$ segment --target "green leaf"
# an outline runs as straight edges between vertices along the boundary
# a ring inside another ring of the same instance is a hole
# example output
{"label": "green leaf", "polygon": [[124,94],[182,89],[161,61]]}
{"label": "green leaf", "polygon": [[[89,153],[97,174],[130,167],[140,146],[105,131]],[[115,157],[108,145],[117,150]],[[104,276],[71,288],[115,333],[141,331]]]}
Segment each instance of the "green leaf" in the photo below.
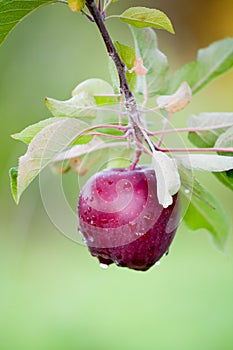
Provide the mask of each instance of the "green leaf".
{"label": "green leaf", "polygon": [[[220,135],[216,142],[214,147],[217,147],[222,148],[222,147],[226,148],[230,147],[233,148],[233,126]],[[220,181],[233,191],[233,169],[232,169],[225,172],[218,174],[217,173],[215,174],[219,180]],[[228,153],[224,153],[226,155],[233,157],[233,152],[226,152]],[[219,153],[222,154],[224,154],[223,153]]]}
{"label": "green leaf", "polygon": [[102,79],[96,78],[92,78],[81,82],[74,88],[72,92],[72,96],[79,96],[80,100],[80,103],[83,104],[82,100],[84,96],[85,98],[84,104],[89,102],[86,101],[90,101],[90,105],[94,102],[98,105],[114,104],[118,102],[118,97],[114,96],[114,92],[113,88],[109,83]]}
{"label": "green leaf", "polygon": [[[133,148],[127,148],[127,142],[103,142],[99,137],[94,137],[89,144],[85,145],[79,145],[71,147],[69,150],[62,152],[54,159],[54,163],[52,165],[59,173],[63,173],[67,169],[74,169],[79,175],[83,175],[89,170],[94,168],[96,164],[101,164],[105,160],[104,164],[108,167],[111,163],[112,167],[117,166],[122,166],[129,165],[132,159]],[[70,161],[70,167],[68,167],[66,162],[64,168],[64,161]]]}
{"label": "green leaf", "polygon": [[[208,130],[198,130],[194,132],[190,132],[188,137],[191,142],[196,146],[201,148],[205,147],[209,148],[214,147],[232,147],[231,141],[231,137],[233,122],[233,113],[228,113],[219,112],[215,113],[202,113],[196,116],[194,115],[189,118],[188,123],[188,127],[197,128],[208,128]],[[232,170],[224,172],[213,172],[213,175],[215,175],[219,181],[232,190],[233,190]],[[225,152],[221,154],[232,155]]]}
{"label": "green leaf", "polygon": [[16,203],[17,203],[17,184],[18,168],[16,167],[14,167],[9,170],[10,181],[11,189],[11,191],[12,195]]}
{"label": "green leaf", "polygon": [[0,29],[0,45],[4,41],[6,37],[17,24],[27,15],[34,10],[44,5],[50,4],[52,3],[59,2],[59,0],[39,0],[33,1],[23,0],[19,1],[13,0],[0,0],[0,24],[1,22]]}
{"label": "green leaf", "polygon": [[[214,147],[219,148],[232,148],[233,150],[233,126],[232,126],[219,136],[214,146]],[[231,152],[227,153],[223,153],[226,155],[233,156],[233,153]],[[233,118],[233,114],[232,112],[232,116]]]}
{"label": "green leaf", "polygon": [[212,154],[184,154],[180,155],[175,155],[175,158],[185,167],[189,169],[204,171],[211,172],[220,172],[233,169],[233,158],[229,156]]}
{"label": "green leaf", "polygon": [[19,158],[17,186],[17,193],[15,193],[16,201],[18,203],[21,195],[23,192],[44,167],[48,165],[57,155],[68,147],[82,132],[88,125],[80,120],[68,118],[66,119],[62,119],[57,122],[47,126],[40,131],[32,140],[28,147],[26,154]]}
{"label": "green leaf", "polygon": [[[126,66],[127,70],[128,70],[132,69],[134,65],[134,63],[136,59],[136,53],[133,47],[132,47],[125,45],[122,44],[117,41],[113,44],[115,44],[115,47],[122,61]],[[135,72],[130,73],[127,71],[126,72],[126,77],[131,91],[134,91],[136,83],[136,76]]]}
{"label": "green leaf", "polygon": [[68,0],[68,5],[73,12],[78,12],[82,10],[85,5],[86,1],[84,0]]}
{"label": "green leaf", "polygon": [[[223,249],[225,245],[227,239],[230,232],[230,224],[228,218],[225,213],[218,201],[206,190],[205,191],[205,202],[195,196],[193,196],[190,203],[190,195],[185,192],[183,188],[181,188],[182,198],[186,207],[188,204],[188,209],[184,217],[184,221],[191,230],[198,230],[203,228],[207,230],[211,236],[214,242],[218,248]],[[211,207],[206,201],[212,203]]]}
{"label": "green leaf", "polygon": [[195,176],[191,170],[189,170],[180,164],[179,163],[178,168],[181,181],[182,189],[188,197],[188,195],[191,195],[196,197],[199,199],[204,202],[212,208],[214,208],[213,204],[212,203],[209,199],[209,198],[205,196],[206,190],[198,180]]}
{"label": "green leaf", "polygon": [[233,113],[215,112],[217,113],[201,113],[198,115],[193,115],[189,118],[187,123],[189,128],[204,128],[207,130],[197,130],[190,132],[188,136],[191,142],[198,147],[213,147],[219,136],[232,126],[233,126]]}
{"label": "green leaf", "polygon": [[224,73],[228,70],[233,67],[233,38],[227,38],[213,43],[209,46],[205,48],[198,51],[197,60],[187,64],[173,74],[170,79],[169,83],[168,92],[173,93],[178,87],[182,82],[186,81],[192,89],[194,94],[215,78]]}
{"label": "green leaf", "polygon": [[168,64],[167,57],[158,49],[157,38],[156,33],[151,28],[139,29],[130,26],[134,38],[136,53],[137,57],[143,58],[143,65],[149,70],[145,76],[137,76],[137,81],[136,92],[140,94],[144,94],[145,90],[145,84],[146,82],[147,93],[149,97],[153,96],[157,94],[163,94],[166,90],[166,83],[167,77],[166,77],[169,66]]}
{"label": "green leaf", "polygon": [[88,118],[96,118],[96,105],[94,97],[85,92],[83,92],[74,96],[68,100],[64,101],[60,101],[55,99],[50,98],[46,98],[45,102],[48,108],[53,115],[53,116],[57,117],[80,118],[85,118],[85,120]]}
{"label": "green leaf", "polygon": [[120,16],[120,18],[122,21],[132,25],[135,27],[140,28],[151,27],[159,29],[164,29],[172,33],[174,33],[174,29],[173,28],[170,20],[167,16],[166,14],[161,11],[156,9],[152,9],[144,7],[132,7],[123,12]]}
{"label": "green leaf", "polygon": [[48,118],[37,123],[29,126],[20,132],[12,135],[11,136],[13,139],[21,141],[27,144],[31,144],[30,143],[36,134],[40,132],[43,128],[51,124],[55,123],[60,120],[62,120],[59,118]]}

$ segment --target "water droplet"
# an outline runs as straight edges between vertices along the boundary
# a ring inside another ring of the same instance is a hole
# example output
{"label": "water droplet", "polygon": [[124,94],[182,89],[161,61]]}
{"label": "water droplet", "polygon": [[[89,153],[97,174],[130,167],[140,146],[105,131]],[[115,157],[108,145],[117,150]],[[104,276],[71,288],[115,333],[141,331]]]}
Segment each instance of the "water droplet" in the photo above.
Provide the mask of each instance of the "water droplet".
{"label": "water droplet", "polygon": [[127,190],[127,191],[131,188],[131,184],[129,182],[125,182],[123,186],[123,190]]}
{"label": "water droplet", "polygon": [[113,183],[112,179],[111,181],[110,179],[108,182],[109,185],[112,185]]}
{"label": "water droplet", "polygon": [[93,236],[89,236],[88,239],[89,242],[94,242],[94,237]]}
{"label": "water droplet", "polygon": [[184,191],[186,194],[190,194],[190,190],[189,189],[185,189]]}
{"label": "water droplet", "polygon": [[159,261],[158,261],[154,264],[157,266],[158,266],[162,263]]}
{"label": "water droplet", "polygon": [[129,227],[132,232],[136,229],[137,223],[131,222],[129,223]]}
{"label": "water droplet", "polygon": [[99,264],[100,268],[104,269],[108,269],[109,265],[102,263]]}
{"label": "water droplet", "polygon": [[89,200],[91,203],[94,199],[93,196],[91,196]]}
{"label": "water droplet", "polygon": [[101,218],[100,221],[100,223],[104,224],[108,223],[108,219],[104,218]]}

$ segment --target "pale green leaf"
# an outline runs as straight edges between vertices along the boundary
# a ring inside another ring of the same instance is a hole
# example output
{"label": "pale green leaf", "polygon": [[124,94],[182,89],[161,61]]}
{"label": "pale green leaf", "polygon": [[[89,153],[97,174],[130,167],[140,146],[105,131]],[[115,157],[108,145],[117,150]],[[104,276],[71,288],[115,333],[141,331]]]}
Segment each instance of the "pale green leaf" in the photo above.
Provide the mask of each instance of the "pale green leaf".
{"label": "pale green leaf", "polygon": [[82,132],[88,125],[80,120],[67,118],[47,126],[40,131],[32,140],[28,147],[26,154],[19,158],[16,201],[18,202],[22,193],[45,166],[49,164],[56,156],[70,145]]}
{"label": "pale green leaf", "polygon": [[209,200],[208,196],[205,196],[206,189],[205,189],[195,176],[192,171],[179,164],[178,167],[180,177],[181,181],[182,189],[188,197],[189,194],[191,196],[189,197],[194,196],[203,201],[212,208],[214,208],[212,202],[210,201]]}
{"label": "pale green leaf", "polygon": [[[214,147],[218,147],[220,148],[224,147],[225,148],[229,148],[233,149],[233,126],[226,131],[220,135],[216,142]],[[218,179],[222,182],[228,187],[232,190],[233,190],[233,169],[232,169],[223,173],[217,174],[216,175]],[[233,152],[227,152],[226,155],[233,157]]]}
{"label": "pale green leaf", "polygon": [[55,99],[50,98],[46,98],[46,104],[51,113],[56,117],[82,118],[88,119],[89,118],[95,118],[96,116],[96,105],[94,97],[85,92],[83,92],[79,94],[74,96],[68,100],[64,101],[60,101]]}
{"label": "pale green leaf", "polygon": [[[232,148],[233,150],[233,124],[232,122],[232,126],[219,136],[214,146],[214,147],[221,148]],[[233,112],[232,114],[232,119],[233,117]],[[232,151],[230,154],[232,155]]]}
{"label": "pale green leaf", "polygon": [[168,18],[166,14],[161,11],[156,9],[152,9],[144,7],[132,7],[123,12],[120,16],[120,18],[122,21],[132,25],[138,28],[152,27],[155,28],[160,29],[164,29],[172,33],[174,33],[174,29],[173,28],[170,19]]}
{"label": "pale green leaf", "polygon": [[189,138],[192,143],[199,147],[213,147],[216,141],[220,135],[233,125],[233,113],[215,112],[217,113],[201,113],[198,115],[193,115],[189,118],[187,123],[189,128],[204,128],[207,130],[196,130],[189,133]]}
{"label": "pale green leaf", "polygon": [[220,172],[228,170],[233,169],[233,157],[228,156],[224,156],[213,154],[184,154],[180,155],[176,155],[175,158],[185,167],[189,169],[204,171],[211,172]]}
{"label": "pale green leaf", "polygon": [[[188,227],[192,230],[206,229],[208,231],[218,248],[223,249],[225,246],[226,241],[230,232],[230,224],[228,219],[224,211],[218,201],[206,190],[204,190],[206,202],[203,201],[195,196],[193,196],[190,203],[190,195],[186,193],[182,187],[181,192],[184,206],[189,206],[184,217],[184,220]],[[206,201],[213,204],[211,207]]]}
{"label": "pale green leaf", "polygon": [[13,139],[21,141],[27,144],[29,144],[36,134],[40,132],[43,128],[51,124],[55,123],[60,120],[62,119],[60,118],[48,118],[37,123],[29,126],[20,132],[12,135],[11,136]]}
{"label": "pale green leaf", "polygon": [[96,78],[92,78],[85,80],[80,83],[74,88],[72,92],[72,96],[79,95],[82,97],[81,93],[85,93],[87,94],[86,96],[90,95],[92,97],[98,94],[104,95],[113,94],[113,89],[111,85],[106,81],[102,79]]}
{"label": "pale green leaf", "polygon": [[6,37],[17,24],[26,16],[31,12],[40,7],[44,5],[50,4],[52,3],[59,2],[59,0],[35,0],[37,1],[31,0],[23,0],[19,1],[15,0],[0,0],[0,45],[4,41]]}
{"label": "pale green leaf", "polygon": [[137,76],[136,92],[140,94],[145,94],[145,88],[149,97],[153,96],[157,94],[163,94],[166,90],[165,91],[167,76],[167,72],[169,67],[167,57],[158,49],[157,38],[155,31],[150,28],[140,29],[135,28],[130,26],[134,39],[137,58],[142,58],[144,66],[149,70],[145,76]]}
{"label": "pale green leaf", "polygon": [[205,48],[198,51],[197,60],[188,64],[187,64],[173,74],[170,79],[168,89],[168,93],[173,93],[183,81],[186,81],[192,89],[193,93],[195,93],[205,86],[205,85],[218,76],[224,73],[228,70],[233,67],[233,38],[227,38],[213,43],[209,46]]}
{"label": "pale green leaf", "polygon": [[[79,175],[83,175],[98,164],[104,164],[108,166],[109,164],[113,165],[124,166],[127,160],[127,166],[131,161],[131,156],[133,152],[133,148],[127,148],[127,142],[103,142],[100,138],[96,137],[86,145],[78,145],[72,147],[66,151],[60,153],[54,160],[53,166],[55,169],[59,169],[59,172],[64,172],[64,169],[74,169]],[[66,165],[66,160],[70,160],[70,168],[64,168],[64,161]]]}
{"label": "pale green leaf", "polygon": [[157,182],[157,195],[159,203],[165,208],[172,204],[172,196],[177,193],[181,185],[180,178],[175,160],[166,155],[164,152],[154,151],[152,161],[153,167],[155,171]]}

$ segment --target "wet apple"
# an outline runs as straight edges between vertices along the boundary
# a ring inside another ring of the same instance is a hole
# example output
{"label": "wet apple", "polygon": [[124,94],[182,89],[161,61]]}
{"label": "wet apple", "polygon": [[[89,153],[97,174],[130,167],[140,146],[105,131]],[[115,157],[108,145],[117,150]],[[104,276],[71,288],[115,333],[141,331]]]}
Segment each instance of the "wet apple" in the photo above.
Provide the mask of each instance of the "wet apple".
{"label": "wet apple", "polygon": [[158,261],[166,254],[177,230],[180,218],[180,201],[178,193],[173,196],[173,202],[169,207],[165,208],[159,204],[157,196],[157,184],[154,170],[150,167],[146,166],[141,166],[131,170],[123,168],[105,170],[94,175],[87,181],[80,193],[78,206],[79,226],[81,232],[91,254],[99,259],[99,262],[104,266],[114,263],[120,266],[143,271],[147,270]]}

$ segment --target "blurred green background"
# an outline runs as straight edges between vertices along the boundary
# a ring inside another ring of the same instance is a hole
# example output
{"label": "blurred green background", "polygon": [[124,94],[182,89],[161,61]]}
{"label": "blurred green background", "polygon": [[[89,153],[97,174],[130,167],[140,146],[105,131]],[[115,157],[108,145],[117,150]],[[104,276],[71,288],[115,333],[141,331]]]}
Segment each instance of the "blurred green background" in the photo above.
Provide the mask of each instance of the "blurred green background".
{"label": "blurred green background", "polygon": [[[68,99],[73,87],[83,80],[94,76],[109,80],[105,50],[94,24],[88,23],[82,15],[72,14],[66,6],[58,4],[42,8],[25,19],[10,35],[0,49],[0,114],[1,118],[0,179],[1,229],[0,260],[0,350],[7,350],[69,350],[73,349],[100,350],[129,350],[133,349],[186,350],[229,350],[233,348],[233,240],[230,236],[225,254],[216,250],[205,230],[192,233],[182,224],[178,232],[169,255],[162,262],[145,273],[136,272],[111,266],[108,270],[100,269],[96,260],[90,257],[86,248],[70,240],[60,233],[52,223],[44,210],[37,180],[32,184],[24,195],[18,208],[14,203],[9,190],[8,168],[15,165],[18,157],[25,151],[25,147],[10,138],[10,134],[21,130],[26,126],[49,116],[44,104],[44,97],[49,96],[59,99]],[[214,1],[184,0],[120,1],[112,6],[112,11],[118,13],[129,6],[142,5],[159,8],[169,15],[175,27],[176,35],[158,32],[160,47],[169,57],[172,70],[195,57],[197,49],[226,36],[233,36],[233,0]],[[233,70],[215,81],[193,98],[193,102],[176,120],[177,125],[184,126],[185,121],[191,113],[218,111],[233,111]],[[219,199],[230,217],[232,216],[232,194],[211,176],[204,174],[199,177]],[[114,19],[107,23],[114,38],[125,44],[132,43],[127,27]]]}

